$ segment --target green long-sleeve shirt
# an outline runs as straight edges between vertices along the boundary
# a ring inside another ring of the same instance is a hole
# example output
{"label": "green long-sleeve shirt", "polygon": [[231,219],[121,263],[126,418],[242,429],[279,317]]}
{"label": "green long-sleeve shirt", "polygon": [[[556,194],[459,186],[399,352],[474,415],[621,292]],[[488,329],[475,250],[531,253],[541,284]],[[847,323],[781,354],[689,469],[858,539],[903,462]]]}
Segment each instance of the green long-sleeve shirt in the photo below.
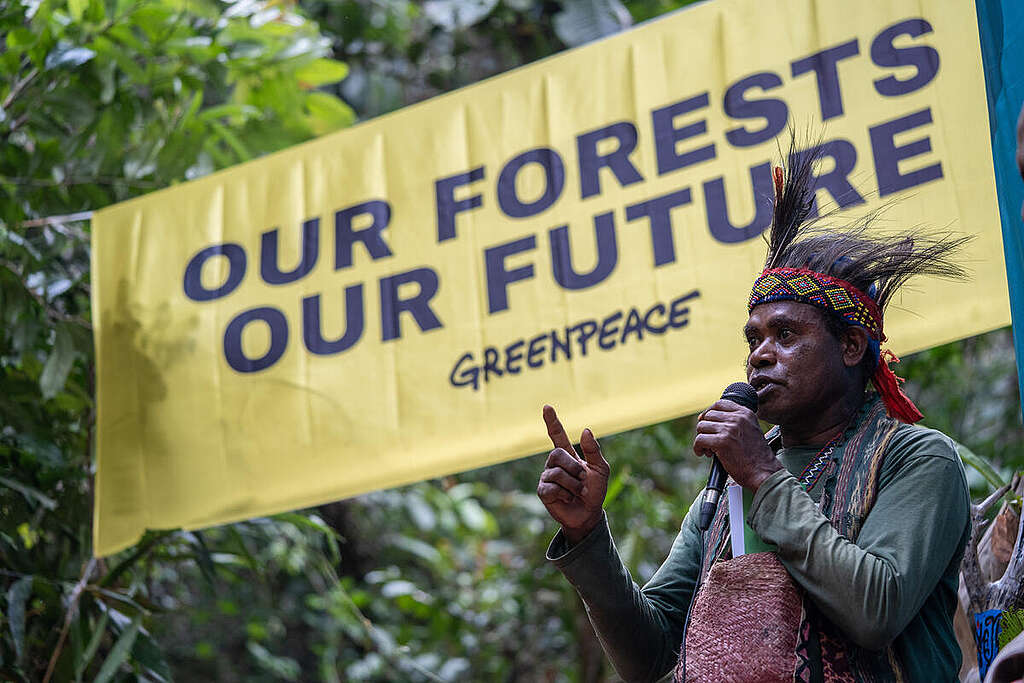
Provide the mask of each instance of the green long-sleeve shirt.
{"label": "green long-sleeve shirt", "polygon": [[[959,567],[969,530],[969,498],[963,469],[952,442],[938,431],[902,424],[890,440],[880,478],[879,493],[855,543],[839,535],[816,507],[824,481],[805,493],[791,473],[801,471],[818,450],[813,448],[783,448],[776,453],[785,468],[767,478],[754,496],[747,522],[762,539],[777,546],[779,559],[825,615],[859,646],[877,649],[892,643],[911,681],[955,681],[961,658],[951,623],[956,605]],[[560,531],[551,542],[547,555],[580,593],[602,645],[620,675],[627,681],[654,681],[669,672],[677,660],[685,619],[697,575],[701,549],[692,506],[665,561],[643,589],[636,586],[619,558],[605,519],[578,545],[569,548]]]}

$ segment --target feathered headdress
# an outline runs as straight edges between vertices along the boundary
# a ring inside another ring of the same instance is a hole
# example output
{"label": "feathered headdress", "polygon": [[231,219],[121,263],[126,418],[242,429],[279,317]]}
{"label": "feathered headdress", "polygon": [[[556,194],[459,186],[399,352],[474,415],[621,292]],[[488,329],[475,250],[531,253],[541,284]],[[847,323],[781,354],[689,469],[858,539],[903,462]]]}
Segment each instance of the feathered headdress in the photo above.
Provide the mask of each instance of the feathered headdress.
{"label": "feathered headdress", "polygon": [[889,363],[899,361],[891,351],[881,351],[880,344],[886,340],[883,330],[883,311],[906,280],[919,274],[962,279],[966,271],[949,258],[971,237],[914,230],[888,235],[870,233],[868,229],[877,213],[843,226],[824,225],[832,215],[811,219],[815,194],[814,164],[821,158],[820,144],[807,153],[796,150],[794,137],[785,167],[774,167],[775,203],[773,221],[766,239],[768,248],[764,271],[755,281],[748,308],[770,301],[793,300],[817,306],[849,324],[858,324],[868,330],[870,357],[875,365],[871,379],[892,416],[910,424],[922,419],[921,413],[899,387],[900,380],[890,368]]}

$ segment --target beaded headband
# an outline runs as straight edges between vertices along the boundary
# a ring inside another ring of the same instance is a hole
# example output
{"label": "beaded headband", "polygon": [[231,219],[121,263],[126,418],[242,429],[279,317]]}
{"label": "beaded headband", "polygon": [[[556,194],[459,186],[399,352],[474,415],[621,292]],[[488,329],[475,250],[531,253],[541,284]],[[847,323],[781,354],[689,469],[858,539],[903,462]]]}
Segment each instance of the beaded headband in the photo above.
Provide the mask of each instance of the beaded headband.
{"label": "beaded headband", "polygon": [[836,314],[850,324],[859,325],[867,331],[872,342],[869,347],[878,357],[872,381],[886,405],[889,415],[908,423],[918,422],[923,416],[910,399],[898,388],[902,379],[895,375],[888,363],[900,361],[890,350],[880,351],[880,343],[886,340],[882,327],[882,313],[876,303],[866,294],[846,281],[822,273],[800,268],[773,268],[763,272],[754,283],[748,303],[748,312],[760,304],[777,301],[795,301],[808,304]]}
{"label": "beaded headband", "polygon": [[873,339],[880,342],[886,340],[882,330],[882,313],[872,299],[848,282],[828,275],[801,268],[774,268],[763,272],[754,283],[748,304],[748,311],[758,304],[774,301],[791,300],[809,304],[835,313],[850,323],[864,327]]}

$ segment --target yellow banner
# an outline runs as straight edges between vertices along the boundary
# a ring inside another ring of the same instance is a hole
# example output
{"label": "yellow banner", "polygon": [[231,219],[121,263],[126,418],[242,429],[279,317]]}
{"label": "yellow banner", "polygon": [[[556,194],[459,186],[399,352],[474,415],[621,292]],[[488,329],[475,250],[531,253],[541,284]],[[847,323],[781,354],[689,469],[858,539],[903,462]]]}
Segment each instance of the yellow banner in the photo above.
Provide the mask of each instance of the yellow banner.
{"label": "yellow banner", "polygon": [[969,284],[921,280],[889,311],[886,330],[896,353],[906,353],[1008,324],[1009,317],[974,3],[942,0],[889,0],[852,5],[844,0],[716,0],[462,90],[241,166],[106,209],[93,218],[93,308],[98,364],[98,419],[95,553],[104,556],[134,543],[146,528],[194,528],[302,507],[547,450],[540,406],[553,403],[573,433],[589,425],[599,436],[697,411],[743,374],[745,298],[763,260],[771,197],[770,165],[788,125],[821,134],[826,158],[819,170],[821,211],[838,206],[840,221],[889,204],[882,227],[929,225],[977,234],[965,258],[974,278]]}

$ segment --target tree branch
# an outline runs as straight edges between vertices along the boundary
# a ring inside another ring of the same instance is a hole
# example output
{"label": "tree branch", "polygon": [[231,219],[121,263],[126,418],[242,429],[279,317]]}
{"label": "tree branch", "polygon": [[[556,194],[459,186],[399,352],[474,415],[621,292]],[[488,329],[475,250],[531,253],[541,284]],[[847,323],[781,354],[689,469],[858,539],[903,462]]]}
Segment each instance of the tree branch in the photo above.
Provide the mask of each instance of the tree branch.
{"label": "tree branch", "polygon": [[18,225],[19,228],[40,227],[48,225],[65,223],[69,222],[90,220],[93,215],[94,211],[84,211],[70,214],[51,216],[24,221]]}
{"label": "tree branch", "polygon": [[17,176],[0,176],[0,182],[36,187],[57,187],[81,185],[117,185],[122,184],[142,188],[161,188],[167,185],[156,181],[136,180],[111,176],[82,177],[70,175],[61,181],[42,178],[33,178]]}
{"label": "tree branch", "polygon": [[978,555],[978,545],[984,526],[984,517],[987,511],[1010,489],[1010,484],[1005,484],[978,505],[971,505],[970,511],[971,531],[968,543],[962,562],[961,569],[970,604],[970,608],[973,613],[979,613],[989,608],[989,604],[992,593],[993,585],[984,577]]}
{"label": "tree branch", "polygon": [[72,590],[67,611],[57,644],[51,657],[42,683],[49,683],[62,650],[72,621],[77,609],[79,599],[84,588],[96,565],[96,559],[91,557],[85,566],[81,577]]}
{"label": "tree branch", "polygon": [[[1009,562],[1001,578],[990,587],[989,604],[1004,609],[1018,604],[1021,597],[1022,581],[1024,577],[1024,543],[1022,543],[1022,527],[1024,527],[1024,515],[1020,516],[1018,523],[1017,535]],[[1023,481],[1018,474],[1013,480],[1015,494],[1019,495]]]}
{"label": "tree branch", "polygon": [[1,106],[5,109],[9,109],[13,102],[25,87],[35,79],[39,72],[38,68],[34,68],[20,81],[15,83],[7,97]]}

